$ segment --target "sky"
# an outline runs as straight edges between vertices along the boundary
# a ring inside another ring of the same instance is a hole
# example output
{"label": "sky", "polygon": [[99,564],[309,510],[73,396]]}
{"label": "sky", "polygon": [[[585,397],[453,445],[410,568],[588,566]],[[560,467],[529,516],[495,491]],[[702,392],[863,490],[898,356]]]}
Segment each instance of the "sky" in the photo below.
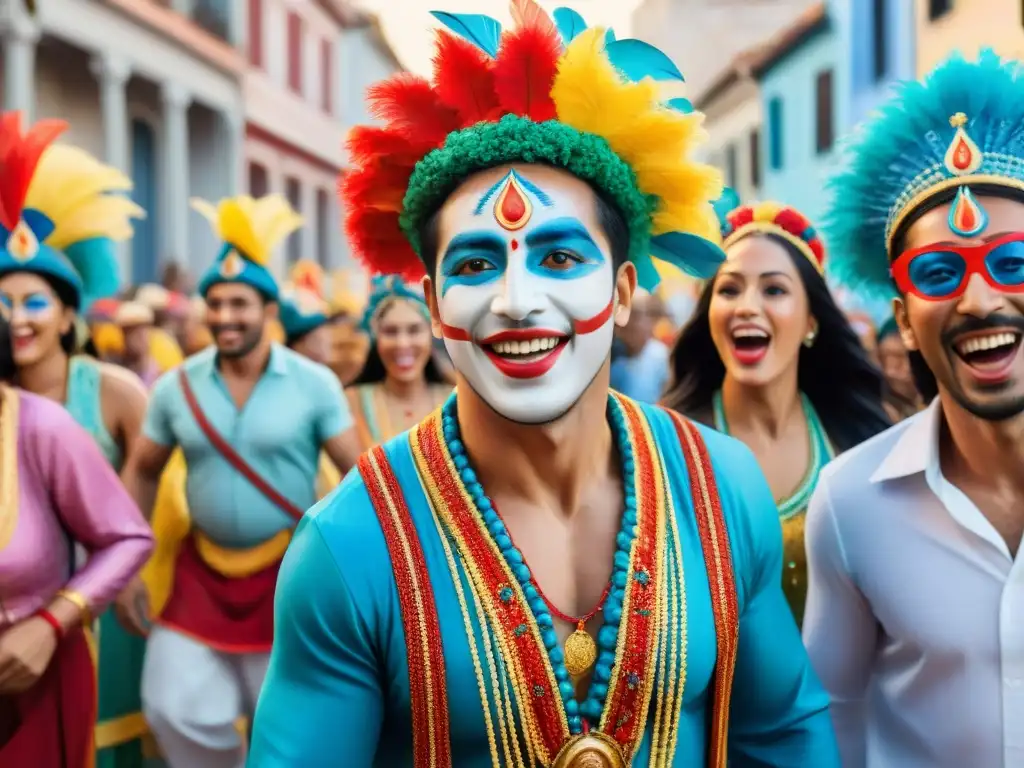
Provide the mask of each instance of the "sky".
{"label": "sky", "polygon": [[[412,71],[424,75],[429,75],[433,43],[432,29],[438,24],[430,15],[430,10],[441,10],[458,13],[483,13],[498,19],[503,26],[511,24],[508,1],[500,0],[360,0],[356,4],[379,17],[387,37],[402,64]],[[629,37],[632,12],[643,0],[540,0],[540,5],[550,12],[561,5],[569,6],[581,14],[590,26],[612,27],[619,38]]]}

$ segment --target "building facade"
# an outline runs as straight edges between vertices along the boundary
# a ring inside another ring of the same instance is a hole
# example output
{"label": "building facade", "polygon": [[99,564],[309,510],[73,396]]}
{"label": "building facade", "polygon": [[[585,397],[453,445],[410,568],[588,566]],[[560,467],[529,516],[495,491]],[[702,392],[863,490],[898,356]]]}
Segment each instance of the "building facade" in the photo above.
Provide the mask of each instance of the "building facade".
{"label": "building facade", "polygon": [[760,87],[764,124],[764,177],[763,194],[797,206],[813,219],[820,218],[829,204],[826,181],[841,158],[837,151],[837,140],[851,130],[886,98],[894,82],[915,77],[914,6],[901,0],[832,0],[811,6],[769,44],[753,70]]}
{"label": "building facade", "polygon": [[917,41],[916,66],[918,75],[926,74],[955,50],[973,58],[982,47],[991,47],[1004,56],[1016,59],[1024,59],[1024,5],[1018,0],[915,0],[914,5]]}
{"label": "building facade", "polygon": [[305,226],[291,235],[275,258],[274,271],[281,276],[298,259],[314,260],[326,268],[342,267],[350,260],[342,231],[336,187],[345,162],[344,145],[346,126],[354,124],[353,106],[362,100],[366,86],[400,69],[372,19],[356,13],[339,0],[247,0],[249,40],[248,54],[249,68],[245,77],[247,187],[255,197],[270,193],[284,194],[305,219]]}
{"label": "building facade", "polygon": [[45,0],[32,15],[24,0],[0,0],[0,49],[2,53],[2,102],[5,109],[21,109],[30,119],[65,118],[72,126],[63,139],[82,147],[127,173],[135,182],[134,198],[147,212],[147,218],[137,225],[135,238],[122,249],[122,279],[139,283],[156,279],[163,263],[182,262],[193,273],[210,261],[205,242],[212,238],[207,225],[191,217],[189,197],[216,198],[239,191],[242,174],[240,163],[244,139],[241,79],[245,70],[243,13],[237,0]]}

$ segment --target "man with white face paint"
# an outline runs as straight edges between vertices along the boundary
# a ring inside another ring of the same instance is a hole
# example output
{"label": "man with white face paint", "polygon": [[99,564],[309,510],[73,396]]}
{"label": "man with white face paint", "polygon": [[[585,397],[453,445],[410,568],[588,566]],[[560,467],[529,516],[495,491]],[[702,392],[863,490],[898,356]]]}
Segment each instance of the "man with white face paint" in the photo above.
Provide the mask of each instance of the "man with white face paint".
{"label": "man with white face paint", "polygon": [[387,124],[356,129],[349,141],[355,164],[341,185],[351,241],[371,271],[422,277],[435,334],[443,338],[457,373],[457,393],[417,427],[367,454],[334,493],[306,515],[280,571],[273,655],[255,719],[250,767],[333,766],[342,752],[346,766],[699,766],[838,766],[838,758],[822,692],[812,673],[777,579],[783,551],[774,501],[751,453],[738,442],[609,391],[609,360],[614,329],[627,323],[637,283],[650,290],[657,281],[650,254],[707,276],[722,259],[711,201],[722,189],[716,172],[689,160],[701,121],[682,100],[662,104],[650,76],[681,77],[664,55],[638,41],[618,41],[562,8],[551,18],[530,0],[514,0],[511,31],[485,16],[435,15],[456,34],[440,34],[433,83],[404,74],[371,89],[372,106]]}

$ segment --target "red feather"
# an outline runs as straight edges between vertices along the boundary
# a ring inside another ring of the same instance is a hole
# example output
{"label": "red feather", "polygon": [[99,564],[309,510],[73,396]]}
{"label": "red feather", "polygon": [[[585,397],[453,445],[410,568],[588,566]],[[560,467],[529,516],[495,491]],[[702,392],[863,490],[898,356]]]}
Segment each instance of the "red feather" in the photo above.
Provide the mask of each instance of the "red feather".
{"label": "red feather", "polygon": [[800,213],[794,209],[790,208],[784,208],[778,212],[775,218],[775,223],[791,234],[803,240],[804,234],[811,225],[806,218]]}
{"label": "red feather", "polygon": [[808,245],[815,256],[819,267],[824,264],[825,256],[825,252],[824,245],[821,239],[816,237],[808,241]]}
{"label": "red feather", "polygon": [[501,106],[505,112],[527,117],[536,122],[556,119],[556,108],[550,94],[557,69],[557,63],[562,53],[562,44],[556,30],[553,34],[546,26],[538,24],[533,26],[523,27],[503,35],[501,44],[494,66],[495,88]]}
{"label": "red feather", "polygon": [[437,93],[443,102],[457,111],[462,127],[470,126],[480,122],[496,120],[500,113],[500,107],[495,89],[495,79],[491,60],[473,44],[444,30],[439,30],[437,37],[433,79]]}
{"label": "red feather", "polygon": [[21,113],[13,112],[4,114],[0,120],[0,224],[9,231],[14,229],[20,219],[28,189],[43,153],[68,126],[67,122],[55,120],[44,120],[37,123],[22,136],[21,129]]}
{"label": "red feather", "polygon": [[390,129],[377,126],[360,125],[353,128],[347,137],[346,146],[354,165],[364,165],[384,157],[391,159],[398,163],[414,164],[435,146],[429,143],[407,136]]}
{"label": "red feather", "polygon": [[355,255],[372,274],[397,274],[408,280],[417,280],[425,274],[425,268],[402,233],[398,221],[398,214],[358,208],[352,210],[346,219],[346,230]]}
{"label": "red feather", "polygon": [[455,111],[442,103],[430,83],[421,77],[407,73],[400,73],[369,88],[367,94],[371,113],[388,123],[388,127],[415,141],[422,141],[434,146],[441,146],[448,134],[459,128],[458,117]]}
{"label": "red feather", "polygon": [[753,221],[753,210],[748,206],[743,206],[729,214],[727,218],[732,225],[734,230],[737,230]]}
{"label": "red feather", "polygon": [[348,173],[340,183],[339,190],[345,205],[350,208],[367,207],[385,211],[401,212],[403,199],[413,170],[413,165],[404,166],[385,164],[378,164]]}

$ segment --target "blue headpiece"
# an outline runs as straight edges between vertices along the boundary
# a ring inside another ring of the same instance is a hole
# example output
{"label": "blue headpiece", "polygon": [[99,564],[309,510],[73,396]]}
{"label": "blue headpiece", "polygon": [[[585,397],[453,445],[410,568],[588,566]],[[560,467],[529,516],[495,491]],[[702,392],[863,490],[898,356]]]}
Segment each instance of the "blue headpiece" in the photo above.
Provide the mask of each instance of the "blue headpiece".
{"label": "blue headpiece", "polygon": [[81,149],[52,143],[68,126],[64,121],[41,121],[23,134],[20,112],[0,114],[0,275],[18,272],[29,272],[53,279],[70,288],[70,301],[75,310],[87,310],[93,300],[114,295],[120,286],[116,243],[132,236],[131,219],[144,217],[144,212],[124,194],[132,189],[131,181],[116,169],[103,164]]}
{"label": "blue headpiece", "polygon": [[204,200],[192,199],[192,207],[208,219],[223,243],[215,261],[202,277],[198,286],[199,293],[204,296],[213,285],[224,283],[242,283],[252,287],[271,300],[276,301],[279,296],[279,288],[268,268],[273,250],[282,239],[302,225],[303,218],[293,210],[287,200],[279,195],[269,195],[258,200],[245,196],[221,200],[216,207]]}
{"label": "blue headpiece", "polygon": [[725,187],[720,198],[712,204],[719,222],[720,233],[723,239],[732,232],[732,226],[728,219],[728,214],[740,207],[741,203],[738,193],[732,187]]}
{"label": "blue headpiece", "polygon": [[279,317],[288,344],[326,324],[329,320],[324,302],[316,295],[308,291],[298,289],[283,292],[280,300]]}
{"label": "blue headpiece", "polygon": [[422,293],[412,288],[402,281],[400,277],[392,275],[382,275],[374,277],[371,281],[369,298],[361,323],[361,328],[373,338],[377,335],[374,326],[381,311],[394,300],[400,300],[408,302],[429,321],[429,310],[426,304]]}
{"label": "blue headpiece", "polygon": [[892,294],[889,270],[893,238],[909,215],[936,194],[960,186],[949,223],[955,231],[970,235],[982,229],[985,214],[970,195],[969,185],[989,185],[1024,191],[1024,81],[1018,80],[1019,64],[1001,60],[995,52],[986,48],[973,63],[956,54],[938,67],[922,81],[903,83],[894,97],[862,125],[848,146],[849,164],[829,182],[833,205],[823,228],[831,249],[830,270],[841,283],[877,294]]}

